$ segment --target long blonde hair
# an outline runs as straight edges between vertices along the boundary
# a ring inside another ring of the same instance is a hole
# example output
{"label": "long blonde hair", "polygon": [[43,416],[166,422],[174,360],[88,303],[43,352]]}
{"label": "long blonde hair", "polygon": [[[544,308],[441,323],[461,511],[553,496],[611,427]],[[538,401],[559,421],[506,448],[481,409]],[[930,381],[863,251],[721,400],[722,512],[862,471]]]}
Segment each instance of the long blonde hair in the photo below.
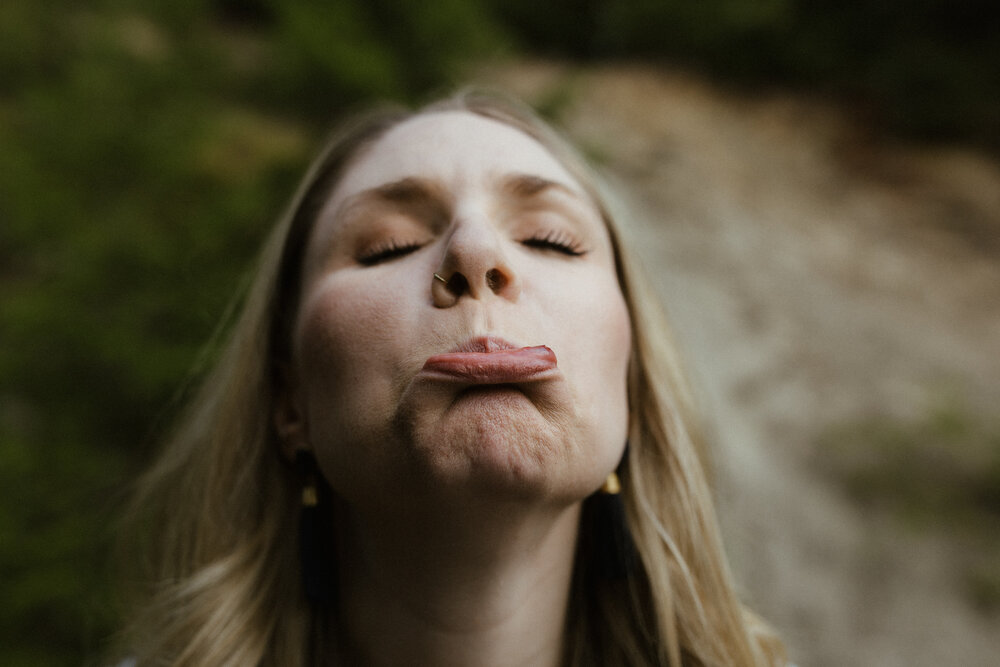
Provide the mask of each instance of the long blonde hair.
{"label": "long blonde hair", "polygon": [[[316,213],[353,159],[392,127],[416,114],[397,110],[364,115],[342,126],[316,159],[263,249],[256,275],[214,367],[202,383],[155,465],[139,482],[132,517],[140,598],[121,645],[139,664],[304,666],[321,663],[315,648],[328,643],[327,628],[304,597],[298,558],[298,495],[302,484],[283,455],[272,423],[277,364],[287,358],[291,323],[297,311],[302,256]],[[738,602],[724,555],[680,366],[662,318],[620,239],[610,197],[590,167],[558,134],[525,107],[495,95],[464,92],[415,113],[461,109],[502,122],[535,138],[563,163],[599,206],[613,240],[620,285],[631,315],[633,336],[629,374],[630,448],[623,492],[627,516],[641,565],[622,581],[592,577],[594,536],[581,533],[564,652],[567,665],[706,665],[774,666],[785,664],[781,643]]]}

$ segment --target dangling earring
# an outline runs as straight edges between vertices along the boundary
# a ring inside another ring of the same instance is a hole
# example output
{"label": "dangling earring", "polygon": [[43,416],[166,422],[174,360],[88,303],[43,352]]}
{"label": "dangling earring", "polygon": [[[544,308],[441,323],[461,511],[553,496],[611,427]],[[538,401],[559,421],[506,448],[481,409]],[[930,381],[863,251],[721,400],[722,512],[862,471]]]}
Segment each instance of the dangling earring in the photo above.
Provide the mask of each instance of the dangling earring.
{"label": "dangling earring", "polygon": [[[613,580],[623,579],[636,571],[638,558],[628,525],[621,492],[622,484],[617,471],[612,471],[593,498],[595,520],[594,524],[598,571],[603,578]],[[628,452],[628,446],[617,469],[624,474]]]}
{"label": "dangling earring", "polygon": [[298,449],[296,453],[296,464],[302,484],[299,532],[299,548],[303,587],[306,597],[310,602],[320,605],[331,602],[333,597],[333,586],[331,530],[327,509],[320,502],[321,493],[317,465],[312,453],[305,449]]}

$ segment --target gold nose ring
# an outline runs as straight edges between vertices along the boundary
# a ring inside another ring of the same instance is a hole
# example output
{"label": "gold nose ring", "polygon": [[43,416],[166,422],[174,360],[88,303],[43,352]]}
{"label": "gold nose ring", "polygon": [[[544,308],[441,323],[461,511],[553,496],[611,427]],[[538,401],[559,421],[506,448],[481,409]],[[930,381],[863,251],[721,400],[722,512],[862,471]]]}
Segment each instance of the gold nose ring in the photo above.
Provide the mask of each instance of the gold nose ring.
{"label": "gold nose ring", "polygon": [[447,285],[447,280],[437,273],[433,274],[434,279],[438,280]]}

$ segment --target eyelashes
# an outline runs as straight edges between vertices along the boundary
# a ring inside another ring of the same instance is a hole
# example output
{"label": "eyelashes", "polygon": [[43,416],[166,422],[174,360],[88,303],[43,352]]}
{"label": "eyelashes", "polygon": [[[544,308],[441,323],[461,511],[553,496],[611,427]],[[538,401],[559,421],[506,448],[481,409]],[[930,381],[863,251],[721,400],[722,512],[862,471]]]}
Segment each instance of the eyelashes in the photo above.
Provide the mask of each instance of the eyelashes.
{"label": "eyelashes", "polygon": [[422,244],[415,242],[410,242],[402,243],[395,240],[391,240],[387,242],[379,244],[363,252],[358,256],[357,261],[364,266],[371,266],[407,255],[419,249]]}
{"label": "eyelashes", "polygon": [[[581,242],[565,232],[554,230],[526,238],[520,242],[523,246],[544,251],[551,251],[571,257],[577,257],[585,255],[587,251]],[[412,253],[421,248],[424,244],[417,242],[400,242],[393,239],[376,245],[360,253],[357,258],[358,263],[364,266],[372,266],[399,258]]]}
{"label": "eyelashes", "polygon": [[522,245],[532,248],[555,251],[573,257],[578,257],[586,254],[586,250],[581,242],[565,232],[552,230],[548,232],[530,237],[522,241]]}

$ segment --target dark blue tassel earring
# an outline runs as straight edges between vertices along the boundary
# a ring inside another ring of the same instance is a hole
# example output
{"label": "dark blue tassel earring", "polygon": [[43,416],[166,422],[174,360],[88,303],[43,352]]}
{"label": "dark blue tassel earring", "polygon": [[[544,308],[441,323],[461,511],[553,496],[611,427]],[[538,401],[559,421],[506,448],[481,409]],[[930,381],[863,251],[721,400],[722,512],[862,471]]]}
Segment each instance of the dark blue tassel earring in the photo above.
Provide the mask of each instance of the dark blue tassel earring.
{"label": "dark blue tassel earring", "polygon": [[622,484],[619,472],[624,476],[628,451],[627,447],[617,471],[610,473],[604,484],[593,499],[594,523],[596,550],[597,570],[601,577],[610,580],[618,580],[626,578],[638,569],[638,555],[628,525],[621,491]]}
{"label": "dark blue tassel earring", "polygon": [[331,538],[331,524],[329,520],[329,502],[321,502],[323,494],[320,484],[316,461],[309,451],[301,449],[296,452],[296,466],[303,484],[302,488],[299,533],[300,562],[304,592],[310,602],[317,605],[325,605],[333,600],[333,554]]}

